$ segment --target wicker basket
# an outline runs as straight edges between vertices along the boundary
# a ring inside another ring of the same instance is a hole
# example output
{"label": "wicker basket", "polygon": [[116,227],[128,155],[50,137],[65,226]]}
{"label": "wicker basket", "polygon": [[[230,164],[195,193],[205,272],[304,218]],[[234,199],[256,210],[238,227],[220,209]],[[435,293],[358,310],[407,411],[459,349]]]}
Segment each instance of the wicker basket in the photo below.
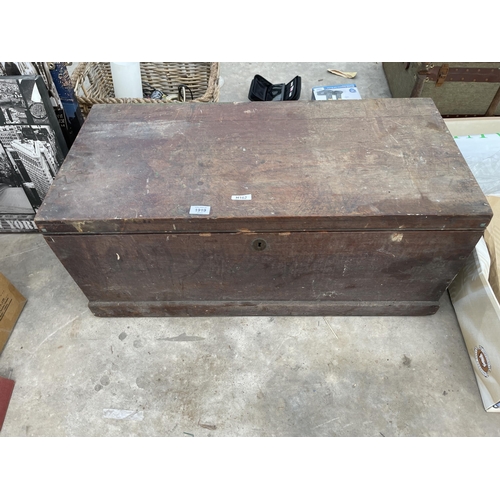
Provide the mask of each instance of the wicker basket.
{"label": "wicker basket", "polygon": [[143,88],[146,92],[154,88],[164,93],[167,97],[162,100],[147,98],[115,98],[111,70],[109,62],[89,62],[78,64],[71,76],[76,96],[85,118],[94,104],[145,103],[157,104],[179,102],[171,96],[177,96],[179,84],[188,86],[186,102],[217,102],[219,98],[219,63],[211,62],[187,62],[183,63],[167,62],[151,63],[142,61],[140,65]]}

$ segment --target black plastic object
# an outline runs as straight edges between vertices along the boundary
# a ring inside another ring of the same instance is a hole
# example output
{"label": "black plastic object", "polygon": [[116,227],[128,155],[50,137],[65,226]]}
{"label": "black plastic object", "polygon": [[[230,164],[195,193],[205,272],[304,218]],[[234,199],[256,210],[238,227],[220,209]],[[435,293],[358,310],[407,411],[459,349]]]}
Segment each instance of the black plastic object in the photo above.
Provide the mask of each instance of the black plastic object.
{"label": "black plastic object", "polygon": [[287,84],[273,84],[268,81],[259,75],[255,75],[251,83],[248,97],[250,101],[276,101],[297,100],[300,98],[301,86],[301,77],[297,76]]}

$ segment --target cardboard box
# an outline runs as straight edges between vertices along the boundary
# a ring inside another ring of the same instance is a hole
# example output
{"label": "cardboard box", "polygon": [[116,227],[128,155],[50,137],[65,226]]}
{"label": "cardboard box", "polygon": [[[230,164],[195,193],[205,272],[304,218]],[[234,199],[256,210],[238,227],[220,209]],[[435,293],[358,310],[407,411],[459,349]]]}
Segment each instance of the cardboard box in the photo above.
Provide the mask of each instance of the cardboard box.
{"label": "cardboard box", "polygon": [[19,317],[27,301],[17,290],[4,275],[0,273],[0,353],[1,353],[10,336]]}
{"label": "cardboard box", "polygon": [[341,84],[343,85],[320,86],[312,88],[312,100],[342,100],[361,99],[359,92],[355,84]]}

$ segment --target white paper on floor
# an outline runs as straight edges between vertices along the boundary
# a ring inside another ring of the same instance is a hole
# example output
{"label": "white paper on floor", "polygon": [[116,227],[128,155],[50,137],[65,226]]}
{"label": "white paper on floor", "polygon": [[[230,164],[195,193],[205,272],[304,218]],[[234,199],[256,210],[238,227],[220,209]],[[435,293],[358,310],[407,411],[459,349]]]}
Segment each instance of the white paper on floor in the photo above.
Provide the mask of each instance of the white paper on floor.
{"label": "white paper on floor", "polygon": [[131,410],[111,409],[103,409],[103,417],[105,418],[121,420],[137,420],[135,421],[143,420],[144,416],[144,412],[142,411]]}

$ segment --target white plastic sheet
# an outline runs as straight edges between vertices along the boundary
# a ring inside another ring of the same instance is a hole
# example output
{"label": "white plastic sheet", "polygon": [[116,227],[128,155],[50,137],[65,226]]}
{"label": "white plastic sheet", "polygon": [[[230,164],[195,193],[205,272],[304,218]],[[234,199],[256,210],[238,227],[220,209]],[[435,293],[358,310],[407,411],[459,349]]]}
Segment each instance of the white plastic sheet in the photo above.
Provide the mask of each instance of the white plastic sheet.
{"label": "white plastic sheet", "polygon": [[468,165],[481,188],[486,195],[491,195],[500,196],[500,129],[498,133],[472,135],[458,136],[454,137],[457,144]]}

